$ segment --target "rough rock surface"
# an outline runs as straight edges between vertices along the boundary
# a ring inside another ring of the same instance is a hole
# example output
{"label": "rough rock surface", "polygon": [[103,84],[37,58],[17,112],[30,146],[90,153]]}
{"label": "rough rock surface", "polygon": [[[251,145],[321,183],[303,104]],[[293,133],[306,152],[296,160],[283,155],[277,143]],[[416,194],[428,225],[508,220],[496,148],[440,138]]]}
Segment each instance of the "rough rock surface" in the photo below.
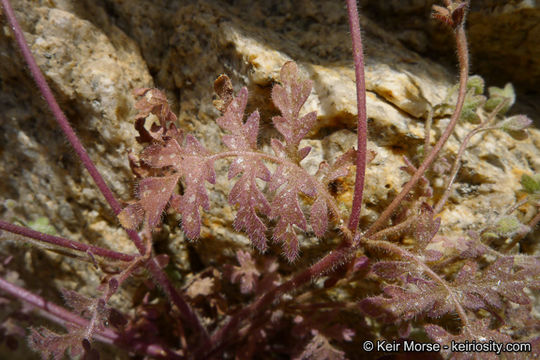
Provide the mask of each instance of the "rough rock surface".
{"label": "rough rock surface", "polygon": [[[69,119],[113,191],[124,201],[132,198],[133,182],[127,159],[127,149],[137,149],[134,139],[132,90],[139,87],[155,86],[165,90],[179,118],[180,126],[194,133],[209,149],[220,150],[220,131],[214,120],[218,115],[212,104],[214,79],[223,72],[230,76],[236,89],[246,85],[250,92],[249,110],[260,109],[264,132],[260,140],[263,146],[274,133],[269,120],[276,110],[269,101],[271,87],[285,61],[293,59],[314,82],[314,88],[304,111],[317,110],[319,123],[309,140],[314,149],[311,158],[331,160],[354,145],[356,112],[354,77],[344,5],[333,1],[272,1],[256,3],[238,0],[235,7],[226,1],[90,1],[65,0],[56,2],[22,0],[14,3],[28,42]],[[14,199],[17,205],[3,208],[0,217],[5,220],[27,223],[45,215],[61,236],[127,252],[135,250],[54,123],[29,76],[3,17],[0,42],[0,200]],[[456,79],[453,70],[419,55],[401,42],[366,16],[363,20],[366,47],[369,129],[369,147],[378,154],[368,169],[362,224],[371,223],[409,177],[400,170],[403,154],[413,158],[424,137],[424,123],[429,108],[441,102]],[[518,199],[520,174],[540,171],[540,132],[533,130],[528,140],[517,142],[504,133],[495,131],[476,137],[468,153],[449,207],[442,213],[443,233],[456,236],[469,229],[481,228]],[[188,274],[187,249],[192,247],[204,265],[225,261],[240,247],[249,247],[247,238],[231,229],[235,211],[226,202],[230,185],[223,170],[218,166],[218,182],[210,188],[212,209],[203,216],[204,228],[198,243],[187,244],[175,221],[170,218],[167,227],[172,233],[165,248]],[[18,267],[29,287],[37,290],[45,279],[54,279],[56,285],[92,293],[99,279],[87,265],[54,255],[43,255],[3,241],[1,253],[17,254]],[[530,39],[516,54],[521,65],[524,61],[533,68],[530,78],[515,78],[526,87],[529,79],[537,78],[538,64],[537,27],[529,29]],[[473,12],[469,21],[473,37],[498,23],[498,17],[490,21]],[[471,125],[459,126],[446,149],[451,159]],[[352,199],[352,178],[344,182],[337,195],[346,210]],[[475,51],[473,63],[491,66],[489,50]],[[307,255],[322,245],[314,239],[306,239],[302,251]],[[437,138],[448,119],[435,119],[431,138]],[[315,259],[307,257],[300,261],[310,263]],[[417,39],[419,46],[424,46],[426,41]]]}
{"label": "rough rock surface", "polygon": [[[471,2],[467,25],[468,37],[474,61],[472,65],[474,72],[487,76],[502,82],[511,82],[538,95],[537,84],[540,79],[540,4],[533,0],[476,0]],[[366,12],[400,41],[410,48],[426,56],[443,55],[453,61],[453,46],[448,41],[448,33],[429,17],[432,5],[439,2],[432,0],[428,1],[406,0],[380,2],[368,0],[360,2]]]}

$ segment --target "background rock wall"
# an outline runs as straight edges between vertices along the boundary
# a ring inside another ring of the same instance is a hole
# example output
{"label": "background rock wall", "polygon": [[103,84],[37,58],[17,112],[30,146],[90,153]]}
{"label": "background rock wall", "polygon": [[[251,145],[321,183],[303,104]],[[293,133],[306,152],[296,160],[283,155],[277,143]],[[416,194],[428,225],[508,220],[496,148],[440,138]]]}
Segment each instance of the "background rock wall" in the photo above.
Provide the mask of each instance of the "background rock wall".
{"label": "background rock wall", "polygon": [[[309,161],[331,160],[355,144],[356,109],[353,66],[344,4],[334,1],[159,1],[22,0],[12,1],[26,37],[61,106],[114,193],[123,200],[131,199],[134,185],[127,159],[127,149],[136,149],[132,89],[153,86],[165,90],[184,130],[192,131],[209,149],[220,150],[220,131],[215,121],[218,115],[212,104],[214,79],[223,72],[230,76],[236,89],[246,85],[250,92],[249,112],[258,107],[262,120],[261,146],[267,146],[269,138],[276,135],[269,120],[277,111],[270,102],[270,90],[284,61],[295,60],[315,85],[304,111],[317,110],[320,122],[308,141],[313,148]],[[428,21],[429,5],[424,1],[362,1],[366,53],[370,147],[378,155],[368,168],[363,225],[372,222],[408,178],[400,169],[403,154],[413,159],[424,137],[424,123],[428,108],[442,101],[456,80],[453,44],[447,30]],[[125,252],[136,251],[58,129],[27,72],[3,17],[0,35],[0,165],[0,218],[27,223],[46,216],[59,235]],[[477,137],[467,156],[448,210],[443,213],[443,234],[456,235],[467,229],[480,228],[517,199],[521,174],[540,171],[540,133],[532,130],[530,139],[518,143],[504,133],[494,132]],[[520,107],[528,109],[530,117],[538,121],[536,84],[540,73],[538,23],[539,11],[533,2],[500,2],[474,1],[469,21],[473,69],[499,82],[513,81],[525,100]],[[225,261],[240,247],[250,247],[246,237],[231,230],[235,211],[225,203],[230,185],[218,167],[219,181],[211,189],[213,207],[203,218],[205,226],[200,242],[187,245],[178,226],[179,217],[168,217],[163,233],[171,232],[170,241],[157,241],[156,246],[172,255],[185,275],[194,269],[193,255],[202,266]],[[92,293],[99,280],[92,267],[71,259],[15,245],[7,235],[0,243],[0,253],[16,255],[15,265],[27,287],[54,297],[57,292],[42,286],[44,282]],[[315,256],[333,245],[331,239],[322,243],[306,235],[298,267],[312,262]],[[345,180],[336,193],[346,211],[351,206],[352,182]],[[471,126],[463,125],[449,143],[447,154],[451,157]],[[436,119],[432,139],[440,134],[448,119]],[[121,308],[124,303],[120,293],[115,300]]]}

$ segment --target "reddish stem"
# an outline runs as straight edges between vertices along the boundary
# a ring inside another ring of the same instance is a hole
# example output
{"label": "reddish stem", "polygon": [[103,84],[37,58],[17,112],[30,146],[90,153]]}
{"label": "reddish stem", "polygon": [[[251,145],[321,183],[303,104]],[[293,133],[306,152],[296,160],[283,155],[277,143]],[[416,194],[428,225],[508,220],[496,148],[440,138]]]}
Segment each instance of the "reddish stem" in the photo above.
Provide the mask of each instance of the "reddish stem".
{"label": "reddish stem", "polygon": [[[215,347],[203,353],[207,356],[213,355],[219,352],[227,340],[236,334],[243,321],[254,317],[263,309],[270,305],[283,294],[298,288],[313,279],[344,263],[347,259],[360,244],[360,234],[356,234],[357,240],[352,243],[343,242],[337,250],[331,252],[309,268],[297,274],[290,280],[281,285],[274,288],[262,296],[249,306],[238,312],[222,327],[215,332],[212,337],[212,343]],[[383,213],[379,219],[374,223],[363,237],[367,238],[375,233],[385,222],[433,162],[453,131],[460,117],[466,93],[466,86],[468,74],[468,54],[466,38],[463,23],[455,30],[460,66],[460,85],[456,109],[444,133],[402,191]],[[351,9],[356,7],[355,0],[346,0],[349,6],[349,16],[357,15],[356,11],[351,15]]]}
{"label": "reddish stem", "polygon": [[468,76],[469,64],[467,43],[463,22],[455,30],[457,49],[460,67],[460,77],[458,98],[455,110],[446,129],[430,152],[402,190],[385,210],[381,214],[377,220],[373,223],[363,236],[368,237],[373,234],[385,224],[388,219],[436,159],[439,153],[451,135],[460,117],[465,99],[466,93],[466,87]]}
{"label": "reddish stem", "polygon": [[[67,310],[63,307],[50,302],[35,294],[5,280],[0,277],[0,289],[16,298],[21,300],[39,309],[43,316],[59,324],[64,327],[69,324],[74,324],[84,328],[88,325],[88,320],[81,317]],[[97,329],[93,336],[102,343],[122,345],[129,350],[135,349],[150,356],[161,357],[165,357],[169,359],[182,359],[177,355],[169,349],[165,349],[161,346],[156,344],[137,343],[135,344],[122,343],[121,335],[110,329],[101,330]]]}
{"label": "reddish stem", "polygon": [[355,234],[359,224],[365,178],[365,173],[367,153],[367,122],[366,99],[366,91],[364,69],[363,48],[356,0],[347,0],[348,17],[351,34],[353,55],[355,67],[356,85],[358,115],[357,130],[357,144],[356,169],[356,175],[353,202],[348,227],[354,235]]}
{"label": "reddish stem", "polygon": [[65,248],[70,250],[74,250],[115,260],[129,262],[133,260],[135,256],[117,252],[115,251],[89,245],[64,238],[43,233],[27,228],[19,226],[0,220],[0,229],[26,237]]}
{"label": "reddish stem", "polygon": [[[39,68],[25,39],[22,30],[9,1],[10,0],[0,0],[4,9],[6,17],[12,28],[17,43],[36,83],[47,103],[60,127],[85,167],[89,172],[97,186],[113,210],[116,215],[123,209],[97,169],[60,108],[52,92]],[[195,312],[169,281],[155,260],[152,259],[147,262],[148,269],[152,275],[161,286],[174,304],[177,306],[182,317],[203,340],[207,340],[209,336]],[[130,230],[126,230],[129,236],[141,254],[144,255],[146,250],[144,243],[136,231]]]}

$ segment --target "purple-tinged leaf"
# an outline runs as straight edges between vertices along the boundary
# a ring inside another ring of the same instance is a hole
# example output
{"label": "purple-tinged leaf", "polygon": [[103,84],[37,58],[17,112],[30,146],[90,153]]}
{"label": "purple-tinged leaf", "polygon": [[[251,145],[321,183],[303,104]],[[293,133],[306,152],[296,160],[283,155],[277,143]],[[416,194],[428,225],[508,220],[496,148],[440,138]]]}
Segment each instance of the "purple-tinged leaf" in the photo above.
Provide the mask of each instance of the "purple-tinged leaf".
{"label": "purple-tinged leaf", "polygon": [[301,192],[309,196],[315,196],[315,187],[309,183],[309,179],[300,178],[300,176],[292,170],[281,164],[273,175],[269,185],[269,190],[272,192],[278,191],[271,204],[271,217],[275,219],[279,218],[278,222],[274,229],[273,240],[282,243],[286,256],[291,262],[295,259],[298,253],[298,243],[293,224],[306,232],[307,222],[298,202],[298,193]]}
{"label": "purple-tinged leaf", "polygon": [[422,315],[426,315],[432,317],[438,317],[454,310],[454,304],[447,300],[447,291],[431,281],[423,280],[407,284],[403,287],[392,285],[384,287],[383,291],[383,295],[367,298],[361,301],[359,305],[361,310],[368,315],[376,318],[380,318],[384,323],[401,322],[405,322]]}
{"label": "purple-tinged leaf", "polygon": [[94,304],[94,300],[78,293],[77,292],[65,289],[61,289],[62,296],[67,305],[79,314],[84,317],[88,317],[90,310],[91,306]]}
{"label": "purple-tinged leaf", "polygon": [[213,165],[213,161],[208,159],[209,153],[192,135],[186,135],[185,144],[181,148],[181,161],[174,166],[181,176],[184,182],[184,194],[176,199],[171,204],[182,216],[182,227],[184,231],[189,239],[195,239],[200,235],[201,221],[199,207],[209,211],[209,201],[205,185],[205,181],[215,184],[215,174]]}
{"label": "purple-tinged leaf", "polygon": [[81,334],[76,330],[72,330],[75,332],[60,335],[44,327],[38,328],[31,328],[28,342],[30,347],[35,351],[40,353],[43,359],[49,359],[60,360],[64,359],[64,356],[69,349],[69,354],[74,357],[83,353],[82,341]]}
{"label": "purple-tinged leaf", "polygon": [[[350,149],[339,156],[329,169],[329,172],[325,179],[329,182],[335,180],[341,177],[347,176],[350,167],[356,163],[356,159],[357,151],[354,149]],[[370,160],[366,161],[369,162]]]}
{"label": "purple-tinged leaf", "polygon": [[147,147],[142,151],[140,157],[143,162],[154,168],[160,168],[168,166],[173,166],[179,163],[181,159],[180,149],[177,142],[173,140],[168,140],[164,145],[160,144],[154,144]]}
{"label": "purple-tinged leaf", "polygon": [[[442,345],[449,345],[442,348],[442,352],[445,358],[449,358],[463,360],[471,358],[471,352],[459,352],[451,353],[452,346],[450,346],[452,342],[459,343],[487,343],[493,342],[500,344],[505,344],[513,341],[510,336],[495,329],[491,329],[489,325],[489,318],[482,320],[474,320],[470,322],[466,329],[467,331],[454,335],[438,325],[431,324],[423,325],[427,334],[433,341]],[[475,357],[482,359],[499,359],[499,356],[492,352],[475,353]],[[505,358],[523,358],[520,356],[514,357],[512,353],[505,353]]]}
{"label": "purple-tinged leaf", "polygon": [[[229,204],[238,206],[238,211],[233,225],[237,231],[244,230],[257,248],[263,253],[267,248],[266,241],[266,233],[267,227],[257,214],[257,210],[269,217],[271,210],[270,205],[265,196],[259,189],[254,178],[257,176],[267,180],[269,179],[269,174],[265,166],[256,159],[250,159],[241,164],[236,164],[240,171],[244,171],[243,175],[234,185],[229,195]],[[230,172],[234,169],[231,164]],[[229,176],[235,174],[234,170]],[[234,161],[237,162],[243,158]]]}
{"label": "purple-tinged leaf", "polygon": [[423,251],[423,258],[425,262],[434,262],[438,261],[443,257],[443,253],[439,251],[430,249]]}
{"label": "purple-tinged leaf", "polygon": [[282,244],[283,252],[286,258],[292,263],[298,256],[299,251],[299,247],[297,235],[292,225],[281,217],[279,221],[274,230],[274,236],[273,234],[274,241],[278,242]]}
{"label": "purple-tinged leaf", "polygon": [[337,349],[331,345],[327,338],[322,335],[323,334],[316,333],[300,355],[294,358],[294,360],[308,360],[312,359],[329,360],[345,360],[345,355],[343,351]]}
{"label": "purple-tinged leaf", "polygon": [[316,236],[320,238],[323,236],[326,231],[327,227],[328,219],[328,211],[326,201],[322,196],[318,196],[313,204],[311,208],[310,217],[310,223]]}
{"label": "purple-tinged leaf", "polygon": [[441,218],[433,218],[434,215],[433,210],[427,203],[422,203],[420,210],[418,221],[416,223],[415,229],[413,234],[417,242],[418,249],[423,250],[434,237],[437,233],[440,227],[441,222]]}
{"label": "purple-tinged leaf", "polygon": [[145,212],[146,220],[150,228],[153,228],[159,224],[162,213],[170,198],[180,177],[176,174],[165,177],[151,177],[143,179],[139,182],[138,195],[139,199],[139,203]]}
{"label": "purple-tinged leaf", "polygon": [[372,265],[372,272],[381,277],[385,279],[389,279],[389,280],[397,278],[406,272],[411,270],[411,266],[410,263],[402,261],[381,261]]}
{"label": "purple-tinged leaf", "polygon": [[[270,216],[270,205],[265,196],[257,186],[256,177],[265,181],[270,181],[271,174],[259,157],[247,154],[244,156],[240,155],[232,161],[227,178],[231,179],[239,174],[243,174],[233,187],[229,195],[229,203],[239,208],[233,225],[236,231],[245,231],[255,246],[263,253],[267,248],[266,241],[266,232],[267,228],[256,212]],[[257,151],[257,140],[259,128],[259,115],[257,111],[253,112],[244,124],[243,119],[249,91],[244,87],[239,92],[235,98],[231,98],[223,116],[217,119],[218,125],[232,134],[223,136],[223,141],[229,149],[239,151]]]}
{"label": "purple-tinged leaf", "polygon": [[224,115],[216,120],[218,125],[225,130],[231,132],[231,135],[226,135],[223,137],[223,141],[228,148],[232,150],[257,150],[257,140],[259,128],[259,113],[256,111],[249,116],[245,123],[243,121],[244,113],[247,102],[248,93],[247,88],[243,87],[239,92],[235,98],[230,102]]}
{"label": "purple-tinged leaf", "polygon": [[260,273],[257,268],[254,260],[252,259],[250,253],[239,250],[236,254],[237,259],[240,265],[241,266],[234,266],[232,271],[231,278],[232,283],[240,283],[241,291],[243,294],[247,294],[253,291],[257,283],[257,280],[260,275]]}
{"label": "purple-tinged leaf", "polygon": [[483,271],[478,273],[478,267],[474,261],[468,261],[457,274],[452,286],[459,295],[461,299],[469,299],[466,301],[462,301],[463,306],[475,310],[482,308],[490,311],[503,309],[504,305],[509,301],[522,305],[530,304],[530,300],[523,288],[538,286],[538,281],[530,279],[531,275],[528,271],[524,269],[517,271],[513,271],[514,257],[503,257],[498,259]]}
{"label": "purple-tinged leaf", "polygon": [[454,280],[454,284],[460,286],[468,284],[475,276],[478,270],[478,266],[476,262],[470,260],[466,262],[465,263],[457,274]]}
{"label": "purple-tinged leaf", "polygon": [[272,90],[272,100],[281,113],[281,116],[276,116],[272,119],[275,127],[283,136],[290,155],[296,157],[297,148],[300,141],[304,138],[315,123],[317,117],[315,112],[308,113],[299,119],[300,110],[309,96],[313,83],[309,80],[304,80],[300,75],[297,66],[294,62],[288,62],[281,68],[280,77],[282,85],[276,84]]}
{"label": "purple-tinged leaf", "polygon": [[273,152],[274,150],[275,155],[281,158],[287,158],[287,155],[285,147],[282,143],[282,142],[276,139],[272,138],[271,141],[271,145]]}
{"label": "purple-tinged leaf", "polygon": [[302,160],[308,155],[312,148],[309,146],[303,148],[298,151],[298,156],[300,160]]}

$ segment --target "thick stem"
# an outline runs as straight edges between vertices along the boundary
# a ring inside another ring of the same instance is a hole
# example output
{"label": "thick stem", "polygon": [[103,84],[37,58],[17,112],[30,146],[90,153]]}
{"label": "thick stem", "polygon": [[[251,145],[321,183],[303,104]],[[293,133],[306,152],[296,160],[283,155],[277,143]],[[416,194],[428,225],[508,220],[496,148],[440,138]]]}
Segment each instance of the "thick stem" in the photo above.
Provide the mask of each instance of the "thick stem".
{"label": "thick stem", "polygon": [[433,163],[451,135],[460,117],[465,99],[469,65],[467,42],[463,23],[456,28],[455,32],[458,56],[460,65],[460,77],[458,97],[455,110],[446,129],[428,155],[403,189],[370,227],[363,236],[368,237],[373,234],[385,224],[388,219],[428,169]]}
{"label": "thick stem", "polygon": [[355,67],[357,102],[358,113],[357,132],[357,146],[356,169],[356,174],[352,207],[348,225],[349,230],[355,235],[359,224],[365,178],[365,173],[367,153],[367,122],[366,99],[366,89],[364,73],[364,69],[363,48],[356,0],[347,0],[348,17],[351,34],[353,55]]}
{"label": "thick stem", "polygon": [[[97,169],[60,108],[52,92],[39,68],[25,39],[22,30],[9,1],[10,0],[0,0],[5,12],[6,17],[12,28],[17,43],[36,83],[47,103],[60,127],[85,167],[89,172],[94,181],[108,203],[116,215],[123,209]],[[183,319],[190,325],[194,332],[198,334],[205,340],[209,339],[208,333],[199,320],[195,312],[186,301],[178,292],[170,282],[154,259],[147,262],[149,271],[152,275],[165,291],[171,300],[178,308]],[[145,255],[146,247],[136,231],[130,230],[126,230],[130,238],[137,248],[141,255]]]}
{"label": "thick stem", "polygon": [[0,220],[0,229],[16,234],[60,247],[85,253],[90,253],[93,255],[99,256],[113,260],[120,261],[129,262],[133,260],[135,256],[117,252],[99,247],[93,246],[67,239],[43,233],[27,228],[19,226]]}

